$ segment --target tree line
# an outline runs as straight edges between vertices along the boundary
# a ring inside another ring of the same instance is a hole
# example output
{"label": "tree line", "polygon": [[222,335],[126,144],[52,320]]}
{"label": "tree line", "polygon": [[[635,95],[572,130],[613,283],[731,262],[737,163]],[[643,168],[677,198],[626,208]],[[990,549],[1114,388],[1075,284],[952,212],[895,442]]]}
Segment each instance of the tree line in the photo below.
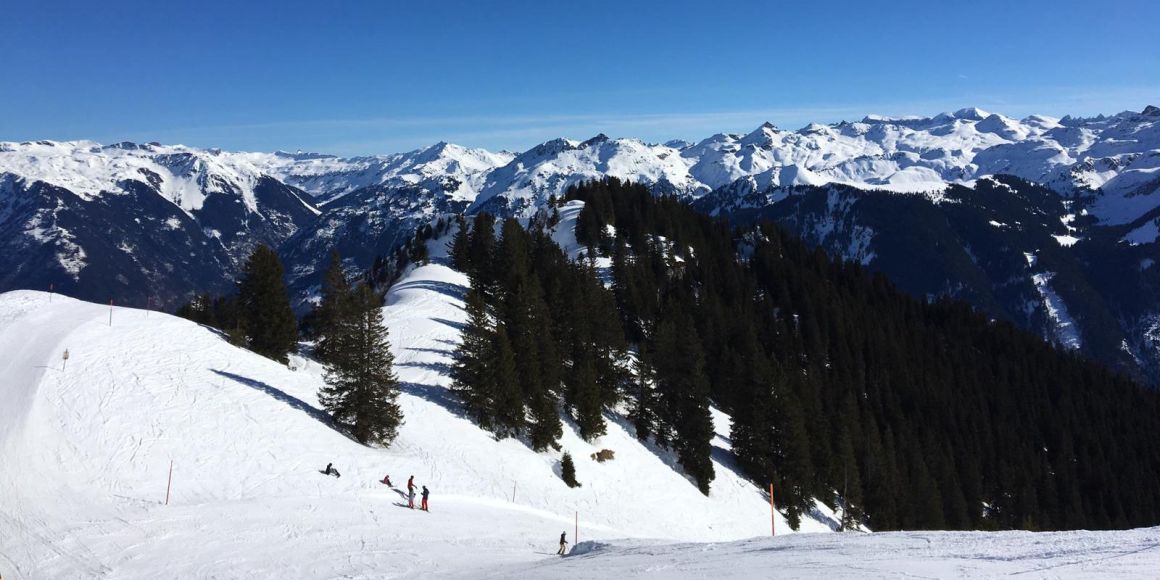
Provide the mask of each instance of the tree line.
{"label": "tree line", "polygon": [[889,281],[854,264],[835,260],[770,224],[737,229],[699,213],[672,197],[657,197],[642,186],[608,179],[571,188],[565,197],[586,202],[577,222],[577,238],[592,254],[610,257],[615,306],[626,343],[639,354],[637,383],[629,398],[638,433],[673,442],[690,474],[703,479],[712,432],[703,422],[703,410],[711,403],[732,414],[731,444],[741,469],[761,486],[774,482],[778,501],[795,527],[816,498],[841,511],[848,523],[862,522],[875,529],[1039,529],[1124,528],[1160,522],[1160,495],[1153,484],[1160,473],[1160,448],[1151,441],[1160,426],[1160,395],[1073,353],[1064,352],[1007,323],[990,321],[959,301],[923,301],[897,291]]}
{"label": "tree line", "polygon": [[581,436],[590,440],[607,432],[604,411],[619,400],[622,385],[628,375],[624,365],[626,350],[612,294],[597,277],[593,265],[570,261],[544,228],[553,217],[541,213],[527,230],[511,217],[498,224],[493,216],[481,213],[470,224],[461,216],[449,247],[453,267],[467,273],[472,285],[464,300],[468,318],[452,371],[453,389],[460,397],[469,416],[499,437],[522,437],[536,450],[555,449],[562,434],[561,411],[574,421]]}

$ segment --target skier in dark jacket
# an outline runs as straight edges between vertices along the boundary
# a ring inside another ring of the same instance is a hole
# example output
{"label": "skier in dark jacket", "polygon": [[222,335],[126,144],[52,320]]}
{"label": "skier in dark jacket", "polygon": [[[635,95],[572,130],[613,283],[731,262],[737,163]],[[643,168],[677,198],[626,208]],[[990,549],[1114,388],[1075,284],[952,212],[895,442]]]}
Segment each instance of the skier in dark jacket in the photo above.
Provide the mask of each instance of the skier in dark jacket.
{"label": "skier in dark jacket", "polygon": [[426,486],[422,486],[421,503],[421,510],[425,511],[429,511],[428,508],[428,501],[429,491]]}
{"label": "skier in dark jacket", "polygon": [[557,553],[559,555],[564,555],[567,543],[566,538],[566,532],[562,532],[560,539],[560,545],[559,549]]}

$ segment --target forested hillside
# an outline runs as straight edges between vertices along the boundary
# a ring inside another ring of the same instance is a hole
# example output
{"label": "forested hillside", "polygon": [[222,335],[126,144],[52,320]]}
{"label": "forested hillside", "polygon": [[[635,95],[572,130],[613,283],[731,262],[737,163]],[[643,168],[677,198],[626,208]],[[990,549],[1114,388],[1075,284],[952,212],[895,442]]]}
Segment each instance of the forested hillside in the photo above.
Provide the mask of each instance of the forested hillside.
{"label": "forested hillside", "polygon": [[924,303],[897,290],[882,276],[869,274],[856,264],[834,261],[771,225],[734,230],[670,197],[656,198],[644,187],[610,179],[570,189],[566,198],[585,201],[576,236],[593,254],[611,257],[612,287],[627,345],[639,353],[641,383],[628,391],[640,431],[672,438],[686,468],[697,478],[713,477],[699,471],[712,433],[699,428],[696,411],[712,401],[733,415],[733,449],[747,474],[758,482],[775,481],[779,502],[796,519],[813,498],[848,504],[850,513],[875,529],[1115,528],[1157,524],[1160,506],[1155,490],[1160,454],[1152,439],[1160,426],[1160,396],[1077,355],[1059,350],[1007,323],[993,322],[959,302]]}

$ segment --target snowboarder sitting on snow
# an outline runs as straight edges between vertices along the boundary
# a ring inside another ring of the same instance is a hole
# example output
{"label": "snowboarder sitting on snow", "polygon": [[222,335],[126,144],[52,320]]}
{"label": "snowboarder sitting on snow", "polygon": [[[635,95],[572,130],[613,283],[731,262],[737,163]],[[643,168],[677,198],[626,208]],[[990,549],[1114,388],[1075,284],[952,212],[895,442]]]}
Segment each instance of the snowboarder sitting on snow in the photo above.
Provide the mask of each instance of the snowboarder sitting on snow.
{"label": "snowboarder sitting on snow", "polygon": [[560,539],[560,545],[559,549],[557,553],[559,555],[564,555],[567,543],[566,538],[566,532],[562,532]]}
{"label": "snowboarder sitting on snow", "polygon": [[428,501],[429,491],[426,486],[422,486],[422,491],[421,510],[425,511],[429,511],[428,508]]}
{"label": "snowboarder sitting on snow", "polygon": [[382,481],[380,482],[389,487],[393,487],[393,485],[390,479],[389,474],[386,474]]}
{"label": "snowboarder sitting on snow", "polygon": [[334,468],[332,463],[328,463],[325,469],[322,473],[336,477],[340,477],[340,473]]}

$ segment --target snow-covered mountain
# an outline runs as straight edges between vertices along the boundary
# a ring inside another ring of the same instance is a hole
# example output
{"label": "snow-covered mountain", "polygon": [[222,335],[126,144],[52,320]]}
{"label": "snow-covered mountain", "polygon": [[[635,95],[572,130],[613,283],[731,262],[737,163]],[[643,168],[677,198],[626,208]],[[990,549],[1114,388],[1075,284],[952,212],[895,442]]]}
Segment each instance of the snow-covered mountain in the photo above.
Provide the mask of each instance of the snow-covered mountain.
{"label": "snow-covered mountain", "polygon": [[[368,268],[378,256],[388,256],[434,216],[463,211],[528,216],[575,183],[608,176],[645,183],[654,191],[693,199],[706,212],[724,216],[759,215],[790,220],[787,202],[796,188],[841,186],[843,203],[819,205],[790,225],[808,239],[879,269],[917,250],[902,235],[889,244],[881,233],[923,230],[929,223],[882,215],[876,228],[866,226],[869,204],[855,204],[859,192],[876,191],[943,207],[967,197],[999,215],[1008,204],[1003,195],[970,195],[990,175],[1012,175],[1051,192],[1028,215],[1050,214],[1045,227],[1084,274],[1122,283],[1152,270],[1160,226],[1160,108],[1149,106],[1142,111],[1087,118],[1031,116],[1020,120],[972,108],[926,117],[866,117],[858,121],[783,130],[767,123],[746,134],[717,134],[696,142],[675,141],[663,144],[599,135],[585,141],[555,139],[521,153],[491,152],[444,143],[407,153],[349,158],[311,153],[245,153],[151,143],[33,142],[0,144],[0,289],[50,287],[87,299],[142,305],[152,302],[173,305],[195,291],[228,291],[243,258],[258,242],[277,247],[286,260],[293,291],[302,300],[318,282],[318,269],[331,248],[338,248],[355,268]],[[1151,350],[1160,325],[1160,306],[1133,295],[1130,313],[1117,293],[1103,290],[1101,325],[1113,322],[1128,346],[1110,349],[1133,358]],[[983,296],[994,292],[972,286],[1013,287],[1002,277],[951,277],[913,286],[917,295]],[[1013,320],[1038,320],[1050,301],[1040,292],[1039,305],[974,303]],[[1077,316],[1075,344],[1092,344],[1090,316]],[[1035,286],[1032,276],[1042,274],[1022,260],[1026,288],[1061,286],[1063,277]],[[1023,323],[1048,337],[1060,336],[1049,324]],[[949,238],[922,241],[925,248],[962,244]],[[1066,290],[1057,295],[1056,313],[1069,302]],[[1040,246],[1023,244],[1017,255],[1040,252]],[[1087,255],[1095,240],[1104,240],[1097,257]],[[963,256],[977,255],[978,247],[964,247]],[[993,216],[994,221],[1016,228],[1020,225]]]}

